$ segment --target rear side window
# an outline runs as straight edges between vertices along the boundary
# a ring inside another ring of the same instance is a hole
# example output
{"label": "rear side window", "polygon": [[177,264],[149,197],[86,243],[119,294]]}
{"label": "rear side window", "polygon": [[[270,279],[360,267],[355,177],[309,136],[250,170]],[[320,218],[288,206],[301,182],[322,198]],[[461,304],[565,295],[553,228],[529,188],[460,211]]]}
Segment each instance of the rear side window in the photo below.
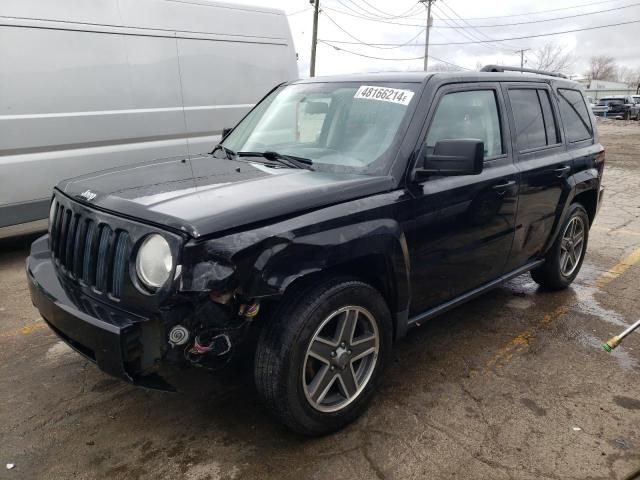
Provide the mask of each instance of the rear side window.
{"label": "rear side window", "polygon": [[576,142],[592,138],[593,134],[590,118],[581,92],[569,89],[558,89],[560,110],[564,125],[566,137],[569,142]]}
{"label": "rear side window", "polygon": [[426,140],[427,150],[431,152],[439,140],[465,139],[476,139],[484,141],[485,159],[489,159],[503,154],[500,123],[495,93],[492,89],[472,91],[455,92],[444,95],[439,103],[428,131]]}
{"label": "rear side window", "polygon": [[548,145],[553,145],[559,143],[560,139],[558,133],[554,115],[549,96],[549,92],[545,90],[537,90],[543,113],[543,117]]}
{"label": "rear side window", "polygon": [[523,151],[557,144],[559,140],[556,124],[548,93],[545,89],[510,89],[508,93],[514,118],[518,150]]}

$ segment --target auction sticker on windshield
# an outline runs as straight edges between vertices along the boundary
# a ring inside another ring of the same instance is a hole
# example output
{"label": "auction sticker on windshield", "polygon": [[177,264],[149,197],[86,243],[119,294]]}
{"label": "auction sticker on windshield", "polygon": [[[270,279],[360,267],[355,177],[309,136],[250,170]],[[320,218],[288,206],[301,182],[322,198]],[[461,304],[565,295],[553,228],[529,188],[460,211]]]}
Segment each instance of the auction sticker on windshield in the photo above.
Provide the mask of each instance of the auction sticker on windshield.
{"label": "auction sticker on windshield", "polygon": [[407,90],[391,88],[375,86],[369,86],[363,85],[358,90],[354,96],[355,99],[366,99],[390,102],[405,105],[409,104],[414,94],[412,90]]}

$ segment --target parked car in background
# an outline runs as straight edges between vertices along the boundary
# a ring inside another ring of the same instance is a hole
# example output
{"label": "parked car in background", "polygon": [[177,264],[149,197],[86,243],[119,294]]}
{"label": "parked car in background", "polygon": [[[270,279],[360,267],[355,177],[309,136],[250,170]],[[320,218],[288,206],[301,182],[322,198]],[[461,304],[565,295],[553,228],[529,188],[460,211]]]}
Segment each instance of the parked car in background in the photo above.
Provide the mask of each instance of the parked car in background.
{"label": "parked car in background", "polygon": [[285,81],[297,78],[297,61],[287,19],[283,12],[263,7],[252,7],[200,0],[107,0],[84,2],[72,0],[1,0],[0,5],[0,161],[0,236],[40,227],[46,229],[46,222],[36,222],[47,217],[52,187],[62,179],[98,170],[128,165],[157,158],[196,155],[210,150],[220,138],[223,127],[233,124],[243,117],[266,91]]}
{"label": "parked car in background", "polygon": [[161,377],[167,363],[218,369],[242,349],[254,352],[254,375],[258,394],[281,421],[298,432],[315,436],[339,429],[363,412],[392,357],[393,342],[414,327],[528,270],[537,283],[551,289],[567,288],[578,274],[587,250],[589,231],[600,205],[605,155],[579,84],[556,76],[508,73],[506,67],[490,66],[483,72],[366,74],[307,79],[283,85],[269,93],[209,155],[114,169],[63,181],[54,189],[48,234],[34,242],[26,266],[33,303],[56,334],[106,372],[124,380],[149,387],[170,388]]}
{"label": "parked car in background", "polygon": [[640,104],[640,95],[633,95],[632,97],[634,100],[636,104]]}
{"label": "parked car in background", "polygon": [[633,96],[617,96],[613,97],[607,97],[599,99],[597,108],[592,109],[595,115],[628,120],[634,119],[636,120],[640,120],[640,104],[638,104]]}

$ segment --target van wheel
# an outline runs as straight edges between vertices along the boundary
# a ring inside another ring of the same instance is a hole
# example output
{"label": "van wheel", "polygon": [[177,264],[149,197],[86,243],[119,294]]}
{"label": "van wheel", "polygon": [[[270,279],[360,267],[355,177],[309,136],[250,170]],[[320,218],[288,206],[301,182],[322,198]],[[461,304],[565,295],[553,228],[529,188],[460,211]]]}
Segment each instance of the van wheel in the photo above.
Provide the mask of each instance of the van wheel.
{"label": "van wheel", "polygon": [[262,332],[258,343],[254,368],[255,380],[258,392],[272,412],[288,427],[299,433],[316,436],[329,433],[339,429],[356,419],[365,409],[374,392],[391,351],[392,341],[392,325],[390,312],[381,294],[369,285],[358,280],[344,278],[324,280],[285,296],[282,303]]}
{"label": "van wheel", "polygon": [[561,232],[548,253],[542,266],[531,271],[532,279],[543,287],[551,289],[563,289],[568,287],[576,277],[581,267],[586,252],[589,232],[589,218],[586,211],[582,205],[575,203],[570,206],[567,217],[561,228]]}

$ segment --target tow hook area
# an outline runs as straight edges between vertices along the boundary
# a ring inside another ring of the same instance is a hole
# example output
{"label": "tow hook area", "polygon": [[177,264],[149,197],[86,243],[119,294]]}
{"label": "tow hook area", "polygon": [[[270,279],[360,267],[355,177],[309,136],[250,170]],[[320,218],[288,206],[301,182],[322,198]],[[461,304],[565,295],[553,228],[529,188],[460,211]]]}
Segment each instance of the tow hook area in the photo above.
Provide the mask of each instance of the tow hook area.
{"label": "tow hook area", "polygon": [[170,329],[167,338],[170,349],[167,356],[174,361],[185,360],[190,364],[210,369],[217,369],[226,365],[231,359],[235,347],[243,341],[249,326],[258,315],[260,310],[260,304],[258,300],[245,301],[238,301],[232,297],[224,297],[225,303],[220,303],[221,296],[212,296],[195,309],[194,314]]}

